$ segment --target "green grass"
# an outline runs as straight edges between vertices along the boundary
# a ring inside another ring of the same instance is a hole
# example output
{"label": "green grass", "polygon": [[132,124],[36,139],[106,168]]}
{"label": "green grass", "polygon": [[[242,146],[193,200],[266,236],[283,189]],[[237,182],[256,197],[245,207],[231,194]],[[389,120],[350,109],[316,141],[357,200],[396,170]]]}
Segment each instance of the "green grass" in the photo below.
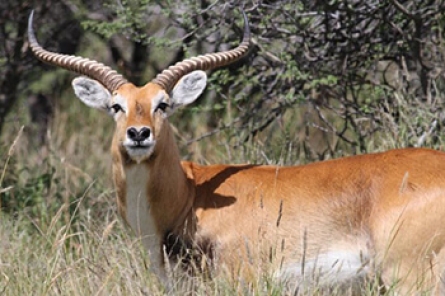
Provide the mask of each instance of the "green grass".
{"label": "green grass", "polygon": [[[145,251],[127,228],[117,219],[111,204],[106,215],[99,219],[86,213],[81,213],[74,224],[65,224],[60,213],[55,215],[45,231],[41,229],[28,217],[20,216],[13,218],[3,215],[0,220],[0,295],[167,295],[181,295],[190,290],[190,285],[177,285],[168,294],[148,268],[149,264]],[[239,281],[221,278],[204,283],[199,279],[194,282],[196,295],[283,295],[284,291],[281,285],[274,282],[269,275],[258,276],[258,281],[251,286]],[[362,295],[372,295],[377,288],[371,284],[362,289]],[[349,295],[344,290],[337,292],[334,288],[329,295]],[[311,291],[310,295],[318,295],[321,290],[317,287],[310,287]]]}
{"label": "green grass", "polygon": [[[167,293],[149,270],[149,263],[144,249],[117,215],[113,188],[111,180],[111,160],[109,149],[114,122],[105,115],[85,107],[69,94],[67,100],[61,102],[48,133],[48,145],[36,146],[26,115],[16,121],[13,115],[0,139],[0,193],[3,209],[0,213],[0,295],[163,295]],[[296,110],[283,118],[284,124],[275,123],[254,140],[237,145],[245,136],[246,130],[222,132],[191,145],[184,145],[189,140],[207,132],[204,124],[195,118],[186,131],[178,131],[177,136],[182,156],[205,164],[214,163],[260,163],[289,165],[314,161],[306,151],[300,134],[304,129],[300,112]],[[383,119],[382,131],[368,141],[369,151],[379,151],[391,148],[408,146],[419,140],[411,134],[418,121],[423,118],[426,123],[435,115],[427,112],[428,106],[423,107],[404,105],[404,116],[396,128],[390,117]],[[235,280],[220,278],[204,283],[198,280],[195,288],[198,295],[283,295],[283,288],[272,280],[269,274],[258,276],[257,282],[250,285]],[[371,281],[361,289],[361,295],[376,295],[378,290],[376,282]],[[183,295],[190,288],[178,286],[167,294]],[[13,114],[27,114],[24,105],[19,105]],[[184,120],[179,113],[173,120],[174,125]],[[344,291],[334,290],[328,294],[345,295]],[[318,295],[318,287],[313,287],[309,295]],[[442,138],[432,146],[438,148],[442,142]],[[410,115],[416,110],[419,120]],[[23,133],[18,135],[22,125],[26,125]],[[335,156],[343,155],[340,149]],[[391,289],[385,294],[392,295]],[[327,145],[321,140],[319,145]]]}
{"label": "green grass", "polygon": [[85,213],[76,223],[66,225],[59,220],[61,216],[55,216],[45,231],[41,229],[31,221],[25,217],[20,216],[14,219],[6,216],[2,217],[0,223],[1,242],[0,261],[1,270],[0,285],[0,294],[5,295],[153,295],[161,295],[161,288],[151,274],[147,272],[147,263],[144,251],[119,221],[111,209],[107,215],[97,222],[97,217],[92,217]]}

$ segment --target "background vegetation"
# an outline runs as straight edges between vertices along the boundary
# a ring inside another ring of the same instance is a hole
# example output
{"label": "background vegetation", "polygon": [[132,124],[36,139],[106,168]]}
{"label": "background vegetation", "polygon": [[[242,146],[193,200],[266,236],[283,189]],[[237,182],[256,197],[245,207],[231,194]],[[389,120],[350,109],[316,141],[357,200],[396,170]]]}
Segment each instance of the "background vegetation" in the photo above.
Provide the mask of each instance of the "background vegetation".
{"label": "background vegetation", "polygon": [[[70,84],[74,74],[42,64],[28,53],[26,37],[27,18],[31,9],[36,9],[35,27],[41,45],[54,51],[85,56],[111,65],[136,84],[142,85],[167,66],[188,56],[226,49],[236,45],[242,34],[241,6],[247,12],[253,36],[251,55],[239,63],[210,73],[209,87],[197,103],[172,118],[183,158],[205,163],[257,163],[293,165],[342,156],[385,150],[398,147],[429,147],[443,150],[444,102],[445,4],[442,0],[370,1],[343,0],[321,1],[191,1],[117,0],[97,1],[66,0],[28,1],[3,0],[0,6],[0,294],[11,295],[84,295],[97,294],[154,295],[165,293],[147,270],[148,261],[138,242],[122,224],[115,213],[114,194],[111,182],[109,148],[113,127],[111,119],[84,106],[74,97]],[[202,286],[202,293],[231,295],[237,291],[262,295],[281,294],[280,287],[270,285],[266,277],[257,288],[245,287],[235,281],[217,282],[211,288]],[[371,287],[363,293],[372,294],[375,289]]]}

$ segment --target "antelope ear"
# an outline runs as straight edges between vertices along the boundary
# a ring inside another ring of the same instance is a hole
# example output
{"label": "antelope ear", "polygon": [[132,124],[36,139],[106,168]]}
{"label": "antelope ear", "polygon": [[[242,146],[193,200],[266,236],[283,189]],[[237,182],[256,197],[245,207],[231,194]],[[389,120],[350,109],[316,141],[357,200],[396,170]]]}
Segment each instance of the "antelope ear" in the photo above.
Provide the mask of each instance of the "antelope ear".
{"label": "antelope ear", "polygon": [[83,76],[75,78],[72,82],[72,85],[75,93],[78,98],[88,106],[91,107],[107,111],[112,101],[112,97],[109,91],[101,84],[97,81]]}
{"label": "antelope ear", "polygon": [[177,83],[171,92],[170,97],[173,103],[173,108],[175,108],[192,103],[198,98],[205,88],[206,86],[207,74],[203,71],[194,71],[182,77]]}

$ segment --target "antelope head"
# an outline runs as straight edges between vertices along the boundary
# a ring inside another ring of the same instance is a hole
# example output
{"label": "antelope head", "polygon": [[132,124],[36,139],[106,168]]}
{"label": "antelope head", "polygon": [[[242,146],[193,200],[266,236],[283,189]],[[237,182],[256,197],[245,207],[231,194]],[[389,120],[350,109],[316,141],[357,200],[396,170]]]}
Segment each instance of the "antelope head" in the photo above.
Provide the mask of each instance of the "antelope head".
{"label": "antelope head", "polygon": [[230,64],[242,58],[248,51],[250,33],[247,18],[243,11],[244,23],[244,36],[242,42],[237,48],[224,52],[213,53],[195,57],[181,61],[165,70],[144,86],[138,87],[129,82],[120,74],[99,62],[85,58],[51,52],[42,48],[37,41],[32,27],[33,17],[33,12],[29,16],[28,29],[28,35],[30,47],[35,56],[42,61],[84,75],[74,79],[72,83],[76,96],[88,106],[105,111],[113,117],[117,126],[113,141],[113,143],[117,143],[121,153],[128,159],[138,163],[148,159],[157,151],[163,148],[161,142],[163,126],[168,116],[178,108],[191,103],[196,100],[206,87],[206,75],[205,71]]}

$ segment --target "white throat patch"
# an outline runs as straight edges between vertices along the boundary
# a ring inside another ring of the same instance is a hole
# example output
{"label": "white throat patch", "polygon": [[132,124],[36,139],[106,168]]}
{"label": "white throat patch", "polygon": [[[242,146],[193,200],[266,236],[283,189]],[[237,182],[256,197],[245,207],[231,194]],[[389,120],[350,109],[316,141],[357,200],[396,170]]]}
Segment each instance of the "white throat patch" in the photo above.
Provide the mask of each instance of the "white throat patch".
{"label": "white throat patch", "polygon": [[141,240],[144,246],[148,250],[151,267],[161,278],[163,275],[161,269],[161,241],[156,229],[154,221],[151,215],[150,206],[148,201],[147,184],[149,177],[149,171],[145,164],[134,165],[127,169],[125,169],[126,177],[126,187],[127,191],[126,200],[126,218],[132,229]]}

